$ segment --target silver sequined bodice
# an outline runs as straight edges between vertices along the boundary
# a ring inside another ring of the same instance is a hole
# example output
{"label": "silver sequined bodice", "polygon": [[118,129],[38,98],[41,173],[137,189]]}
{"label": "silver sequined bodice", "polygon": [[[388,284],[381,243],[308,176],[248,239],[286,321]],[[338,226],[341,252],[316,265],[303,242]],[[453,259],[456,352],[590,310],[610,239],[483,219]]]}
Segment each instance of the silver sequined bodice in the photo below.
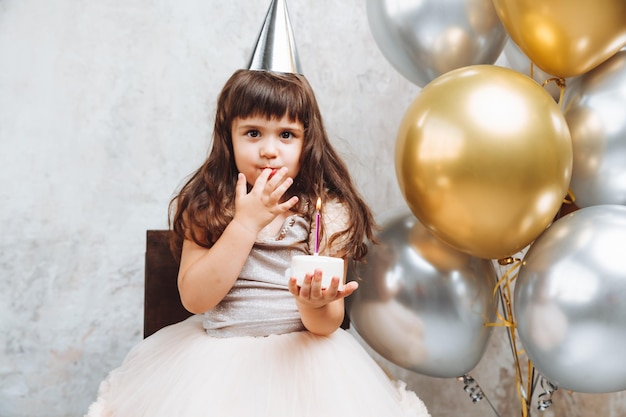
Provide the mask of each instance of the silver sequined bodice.
{"label": "silver sequined bodice", "polygon": [[277,236],[257,240],[236,282],[225,298],[215,307],[204,314],[203,325],[209,335],[220,337],[245,336],[262,336],[304,330],[294,298],[288,291],[288,278],[285,273],[290,264],[291,257],[295,255],[308,254],[310,225],[302,216],[292,215],[285,222],[280,232]]}

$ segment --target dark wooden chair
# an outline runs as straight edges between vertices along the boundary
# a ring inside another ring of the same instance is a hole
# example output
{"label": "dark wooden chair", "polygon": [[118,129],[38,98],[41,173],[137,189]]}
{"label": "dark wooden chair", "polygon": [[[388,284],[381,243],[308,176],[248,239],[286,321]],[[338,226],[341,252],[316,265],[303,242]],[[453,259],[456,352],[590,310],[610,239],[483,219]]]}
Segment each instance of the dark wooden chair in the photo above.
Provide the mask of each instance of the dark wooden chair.
{"label": "dark wooden chair", "polygon": [[[170,250],[169,245],[170,230],[148,230],[146,237],[145,270],[144,311],[144,338],[149,336],[165,326],[179,322],[193,315],[185,309],[181,303],[177,285],[177,279],[179,263]],[[346,329],[350,326],[347,313],[342,327]]]}
{"label": "dark wooden chair", "polygon": [[170,230],[148,230],[146,238],[145,269],[144,312],[144,338],[149,336],[158,330],[168,325],[176,323],[193,315],[182,306],[177,286],[177,277],[179,266],[179,262],[173,255],[169,247]]}

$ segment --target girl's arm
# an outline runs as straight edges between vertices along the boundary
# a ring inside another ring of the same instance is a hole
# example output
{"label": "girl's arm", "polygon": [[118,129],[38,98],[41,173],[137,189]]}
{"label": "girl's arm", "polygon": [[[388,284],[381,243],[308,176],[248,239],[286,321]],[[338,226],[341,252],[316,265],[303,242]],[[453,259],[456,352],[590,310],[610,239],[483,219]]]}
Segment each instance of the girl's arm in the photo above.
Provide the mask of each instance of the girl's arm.
{"label": "girl's arm", "polygon": [[259,232],[279,215],[289,211],[298,201],[297,196],[281,203],[281,198],[294,181],[286,176],[287,169],[281,169],[269,180],[271,170],[266,169],[256,181],[251,191],[247,192],[246,179],[243,174],[239,174],[236,189],[234,218],[211,248],[203,248],[187,238],[183,243],[178,279],[178,286],[183,306],[190,312],[197,314],[207,311],[219,303],[233,286],[241,271]]}
{"label": "girl's arm", "polygon": [[[302,322],[310,332],[321,335],[327,335],[335,331],[342,323],[345,315],[344,298],[353,293],[359,287],[355,281],[344,285],[342,291],[338,290],[339,280],[335,277],[328,288],[322,291],[321,284],[321,271],[316,271],[314,275],[306,275],[301,288],[297,286],[295,278],[291,279],[289,283],[290,292],[296,297],[297,305],[301,315]],[[344,238],[335,239],[331,248],[328,237],[347,228],[349,217],[348,212],[343,204],[334,198],[324,203],[323,210],[324,235],[320,245],[320,254],[336,257],[344,257],[342,253],[336,250],[345,244]],[[312,228],[309,240],[310,247],[314,247],[314,228]],[[346,276],[348,261],[344,260],[344,277]]]}
{"label": "girl's arm", "polygon": [[183,306],[189,311],[195,314],[202,313],[212,308],[220,302],[230,290],[237,278],[247,258],[256,238],[255,234],[234,220],[226,228],[216,243],[209,249],[198,245],[191,240],[186,239],[183,243],[180,267],[178,277],[178,286]]}

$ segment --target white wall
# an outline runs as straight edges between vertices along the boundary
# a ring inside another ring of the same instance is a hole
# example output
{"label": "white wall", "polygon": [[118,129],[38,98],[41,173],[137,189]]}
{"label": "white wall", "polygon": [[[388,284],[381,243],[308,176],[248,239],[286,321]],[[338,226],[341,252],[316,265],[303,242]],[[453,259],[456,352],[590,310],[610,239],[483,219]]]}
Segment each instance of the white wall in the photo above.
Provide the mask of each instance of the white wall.
{"label": "white wall", "polygon": [[[209,145],[216,95],[231,72],[246,65],[269,2],[264,0],[219,1],[215,0],[0,0],[0,259],[0,417],[79,417],[95,397],[99,382],[142,337],[145,230],[166,228],[168,201],[183,178],[202,162]],[[377,214],[405,205],[396,185],[393,160],[396,126],[418,89],[396,73],[377,48],[370,34],[363,0],[289,1],[291,16],[304,70],[316,91],[330,134],[358,180],[358,185]],[[436,415],[491,415],[487,403],[472,404],[458,381],[403,374]],[[476,375],[495,402],[515,416],[518,412],[505,338],[495,337]],[[613,410],[624,402],[624,395],[597,396]],[[564,407],[576,410],[585,400],[564,393]]]}

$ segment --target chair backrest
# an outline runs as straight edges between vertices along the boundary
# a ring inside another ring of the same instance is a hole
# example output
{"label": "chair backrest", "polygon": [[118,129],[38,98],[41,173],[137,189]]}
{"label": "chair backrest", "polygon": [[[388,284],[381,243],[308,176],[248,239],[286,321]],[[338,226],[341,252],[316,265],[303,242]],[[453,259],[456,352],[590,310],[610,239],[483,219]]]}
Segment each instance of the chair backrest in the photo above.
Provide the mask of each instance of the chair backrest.
{"label": "chair backrest", "polygon": [[[193,315],[182,306],[177,285],[177,279],[179,263],[170,250],[169,244],[170,230],[147,230],[146,240],[145,267],[144,314],[144,338],[149,336],[164,327],[181,321]],[[347,312],[341,328],[348,329],[350,324]]]}
{"label": "chair backrest", "polygon": [[177,279],[179,263],[172,253],[169,247],[170,230],[148,230],[146,238],[145,269],[144,312],[144,337],[147,337],[163,327],[183,320],[192,315],[182,306],[177,286]]}

